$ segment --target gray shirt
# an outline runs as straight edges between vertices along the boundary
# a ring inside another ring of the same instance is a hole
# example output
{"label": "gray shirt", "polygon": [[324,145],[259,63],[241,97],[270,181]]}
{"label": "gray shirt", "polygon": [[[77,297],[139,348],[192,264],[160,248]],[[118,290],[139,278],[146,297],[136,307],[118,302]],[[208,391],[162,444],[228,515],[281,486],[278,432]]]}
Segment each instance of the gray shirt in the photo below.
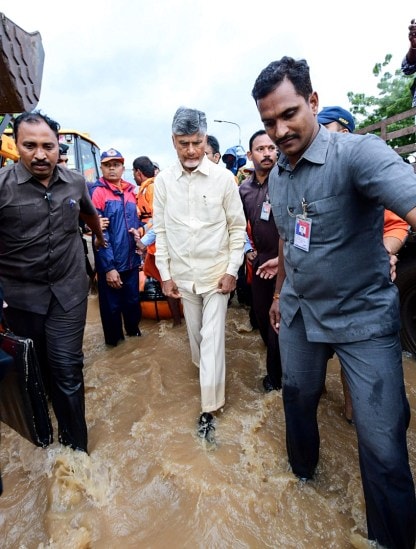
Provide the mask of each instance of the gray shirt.
{"label": "gray shirt", "polygon": [[[383,215],[385,206],[403,218],[416,204],[416,177],[411,166],[406,163],[378,137],[369,134],[364,136],[329,132],[323,126],[293,170],[283,154],[269,176],[269,190],[273,213],[279,233],[284,242],[286,277],[281,293],[280,308],[283,321],[289,325],[297,311],[301,309],[309,341],[340,343],[364,340],[374,336],[386,335],[398,330],[400,321],[398,291],[389,278],[389,257],[383,245]],[[307,217],[312,220],[309,252],[294,246],[296,215],[302,214],[302,199],[307,203]]]}
{"label": "gray shirt", "polygon": [[86,298],[88,291],[88,278],[86,272],[86,263],[82,240],[79,231],[79,213],[83,212],[88,215],[97,213],[89,197],[85,180],[81,174],[65,168],[57,167],[47,189],[35,179],[20,162],[0,169],[0,282],[3,287],[5,301],[12,307],[42,314],[47,312],[53,294],[65,310],[69,310]]}

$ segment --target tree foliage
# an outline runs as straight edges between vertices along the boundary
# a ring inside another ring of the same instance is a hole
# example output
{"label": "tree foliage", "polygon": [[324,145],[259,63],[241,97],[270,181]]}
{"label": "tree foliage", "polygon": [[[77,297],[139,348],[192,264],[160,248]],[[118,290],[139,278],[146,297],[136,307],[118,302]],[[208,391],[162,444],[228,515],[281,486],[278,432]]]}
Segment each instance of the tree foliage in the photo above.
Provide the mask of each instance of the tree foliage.
{"label": "tree foliage", "polygon": [[[348,92],[347,96],[351,106],[350,110],[356,120],[357,125],[357,129],[365,127],[410,109],[412,100],[412,93],[409,91],[415,77],[402,75],[401,67],[390,72],[389,67],[392,58],[392,54],[386,54],[384,61],[375,65],[372,72],[375,77],[379,79],[377,86],[379,92],[379,96],[368,96],[362,93],[358,93]],[[412,142],[415,136],[411,135],[392,140],[389,144],[394,147],[404,145]],[[413,122],[408,119],[404,119],[389,126],[389,131],[394,131],[408,126]]]}

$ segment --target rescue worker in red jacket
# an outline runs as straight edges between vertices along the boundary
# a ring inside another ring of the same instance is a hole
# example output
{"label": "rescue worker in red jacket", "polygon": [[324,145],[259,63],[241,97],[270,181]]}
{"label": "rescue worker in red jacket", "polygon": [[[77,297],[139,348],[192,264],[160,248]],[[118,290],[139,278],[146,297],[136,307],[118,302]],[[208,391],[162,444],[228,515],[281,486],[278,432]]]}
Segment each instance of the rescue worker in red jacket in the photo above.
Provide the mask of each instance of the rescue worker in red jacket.
{"label": "rescue worker in red jacket", "polygon": [[95,251],[95,262],[97,274],[99,306],[105,341],[107,345],[116,346],[119,341],[124,340],[123,323],[125,331],[128,336],[140,336],[139,324],[141,317],[139,290],[139,268],[141,261],[141,257],[136,251],[136,245],[130,229],[137,229],[143,225],[138,216],[136,206],[136,197],[134,191],[134,185],[122,179],[124,168],[124,158],[120,152],[112,148],[101,154],[101,168],[103,176],[90,187],[92,201],[100,216],[108,219],[108,225],[104,232],[108,244],[107,248]]}

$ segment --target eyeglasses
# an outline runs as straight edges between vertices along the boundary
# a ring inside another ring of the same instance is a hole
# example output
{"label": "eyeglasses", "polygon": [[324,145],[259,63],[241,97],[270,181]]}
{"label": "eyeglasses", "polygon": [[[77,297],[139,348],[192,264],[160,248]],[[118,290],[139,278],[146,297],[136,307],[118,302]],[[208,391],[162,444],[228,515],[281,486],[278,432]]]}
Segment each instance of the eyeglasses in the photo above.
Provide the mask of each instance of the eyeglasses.
{"label": "eyeglasses", "polygon": [[57,161],[58,164],[64,163],[68,163],[68,159],[58,159],[58,163]]}

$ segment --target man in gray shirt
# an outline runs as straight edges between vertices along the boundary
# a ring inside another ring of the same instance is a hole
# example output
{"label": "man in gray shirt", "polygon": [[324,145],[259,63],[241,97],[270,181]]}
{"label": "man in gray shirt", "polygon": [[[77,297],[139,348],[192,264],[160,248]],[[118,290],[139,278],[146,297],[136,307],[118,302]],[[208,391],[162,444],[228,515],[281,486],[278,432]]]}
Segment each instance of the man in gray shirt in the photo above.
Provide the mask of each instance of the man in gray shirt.
{"label": "man in gray shirt", "polygon": [[265,68],[258,77],[252,93],[266,131],[282,153],[269,178],[270,202],[280,236],[279,253],[280,261],[275,296],[270,313],[272,323],[279,335],[283,375],[283,400],[285,409],[287,450],[293,473],[305,481],[314,477],[319,455],[319,434],[317,420],[317,408],[324,384],[327,360],[335,351],[341,360],[352,396],[357,431],[361,471],[367,514],[368,538],[385,547],[414,549],[416,508],[414,486],[408,460],[406,436],[410,413],[404,387],[399,329],[399,303],[397,287],[391,282],[389,256],[383,244],[383,213],[386,206],[416,228],[416,178],[412,168],[380,139],[372,135],[363,136],[329,132],[317,123],[318,95],[313,90],[306,61],[284,57]]}

